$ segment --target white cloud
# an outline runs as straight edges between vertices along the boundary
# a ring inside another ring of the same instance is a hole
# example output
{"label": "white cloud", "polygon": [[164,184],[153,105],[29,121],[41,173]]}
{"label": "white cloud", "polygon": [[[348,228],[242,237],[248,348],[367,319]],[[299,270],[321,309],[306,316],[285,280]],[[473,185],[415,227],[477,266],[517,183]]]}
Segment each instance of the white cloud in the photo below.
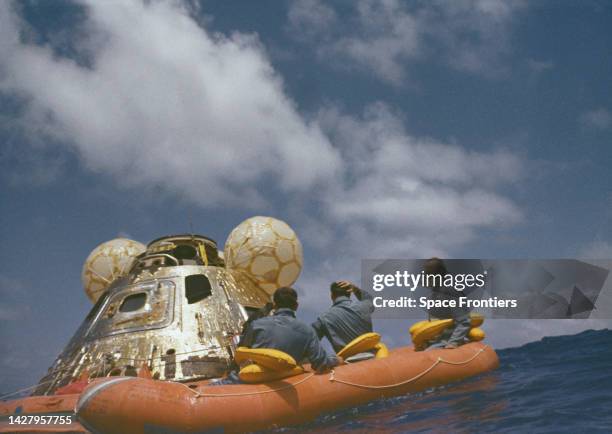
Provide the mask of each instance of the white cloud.
{"label": "white cloud", "polygon": [[29,290],[21,281],[0,275],[0,321],[14,321],[21,320],[28,317],[31,312],[28,297]]}
{"label": "white cloud", "polygon": [[282,80],[273,69],[256,37],[237,33],[230,36],[211,35],[197,25],[180,4],[164,2],[87,2],[88,20],[84,25],[90,38],[96,41],[91,69],[70,59],[55,56],[50,47],[19,43],[20,24],[4,1],[0,9],[2,70],[0,85],[3,91],[23,95],[30,100],[28,119],[37,130],[69,142],[87,167],[95,171],[111,174],[122,184],[140,187],[155,184],[178,190],[203,205],[234,203],[259,198],[258,184],[272,179],[286,191],[304,190],[331,176],[338,168],[339,160],[336,152],[316,124],[303,119],[298,113],[294,103],[284,94]]}
{"label": "white cloud", "polygon": [[[516,181],[521,169],[517,158],[502,152],[484,153],[469,152],[457,145],[408,135],[400,117],[383,104],[372,104],[361,117],[345,115],[333,107],[322,110],[316,119],[304,120],[283,90],[280,76],[274,71],[256,37],[235,33],[230,37],[209,34],[199,26],[179,4],[163,2],[89,3],[87,22],[81,23],[79,35],[91,58],[91,67],[81,66],[69,58],[54,56],[50,47],[18,42],[19,20],[3,3],[3,91],[25,94],[30,102],[27,120],[34,123],[33,130],[69,144],[87,168],[110,175],[121,184],[140,188],[161,185],[204,206],[260,206],[264,196],[287,192],[293,212],[312,234],[317,226],[331,226],[354,255],[367,245],[377,245],[377,253],[400,254],[407,252],[446,252],[472,238],[474,229],[519,221],[521,213],[511,201],[495,191],[498,185]],[[372,29],[382,24],[373,10],[377,4],[361,3],[361,13]],[[298,217],[309,214],[301,203],[320,208],[321,219]],[[334,19],[323,6],[314,4],[309,10],[315,15]],[[334,239],[327,235],[312,244],[323,248]],[[394,8],[395,2],[386,2],[384,8]]]}
{"label": "white cloud", "polygon": [[[160,2],[88,2],[88,21],[83,23],[85,44],[92,60],[89,67],[53,54],[50,47],[19,42],[21,25],[6,3],[0,3],[0,90],[19,94],[29,101],[26,120],[32,123],[32,130],[41,137],[50,136],[76,153],[86,168],[113,177],[119,184],[143,188],[160,185],[203,206],[247,206],[266,196],[289,191],[283,210],[295,217],[296,229],[303,241],[316,251],[322,263],[309,265],[299,284],[306,289],[301,305],[315,311],[328,306],[328,299],[322,295],[330,281],[341,277],[359,280],[359,259],[371,257],[407,257],[448,256],[471,240],[480,228],[500,228],[520,221],[523,212],[500,189],[521,178],[521,161],[504,151],[473,152],[437,139],[415,137],[405,130],[401,116],[382,103],[371,105],[359,116],[345,114],[333,107],[322,109],[316,119],[305,119],[284,91],[281,78],[274,70],[256,37],[237,33],[230,36],[212,35],[199,26],[179,4]],[[378,27],[391,19],[396,26],[391,42],[397,56],[417,56],[420,42],[410,48],[411,26],[417,18],[391,0],[380,4],[361,2],[361,24],[376,34]],[[513,12],[498,2],[482,3],[483,13],[502,20]],[[384,74],[399,77],[405,70],[391,55]],[[314,6],[310,12],[321,20],[337,20],[333,12]],[[294,21],[308,22],[311,17],[304,10]]]}
{"label": "white cloud", "polygon": [[466,0],[460,1],[442,0],[437,2],[431,13],[428,32],[430,37],[440,39],[442,46],[441,53],[447,60],[450,65],[459,70],[491,76],[502,74],[505,69],[505,61],[511,50],[510,38],[513,21],[518,12],[525,8],[526,2],[519,0]]}
{"label": "white cloud", "polygon": [[585,112],[580,119],[583,125],[588,128],[594,130],[604,130],[609,129],[612,125],[612,112],[604,108],[599,108],[589,111]]}
{"label": "white cloud", "polygon": [[532,59],[527,59],[527,67],[535,74],[539,74],[549,70],[555,67],[555,65],[552,61],[548,61]]}
{"label": "white cloud", "polygon": [[377,2],[379,1],[362,0],[357,4],[358,18],[361,36],[355,35],[341,38],[324,50],[328,50],[329,55],[349,58],[361,66],[367,68],[374,68],[374,72],[382,78],[394,83],[399,83],[404,77],[402,60],[415,57],[419,54],[420,41],[419,28],[419,23],[415,17],[405,12],[403,7],[396,1]]}
{"label": "white cloud", "polygon": [[588,244],[581,249],[579,253],[579,257],[589,259],[612,259],[612,243],[607,242],[602,240],[597,240]]}
{"label": "white cloud", "polygon": [[[399,84],[407,78],[410,64],[426,59],[442,62],[455,69],[492,77],[502,74],[505,69],[504,62],[510,51],[511,25],[516,14],[526,3],[522,1],[480,0],[447,1],[443,0],[406,4],[397,0],[358,0],[353,11],[341,20],[333,20],[336,16],[334,10],[319,1],[305,0],[290,3],[289,20],[291,33],[301,40],[306,22],[310,40],[316,42],[316,51],[326,60],[342,66],[348,61],[390,83]],[[325,10],[325,14],[303,13],[304,10],[316,11]]]}
{"label": "white cloud", "polygon": [[23,314],[20,310],[15,308],[15,306],[0,306],[0,321],[12,321],[22,319]]}
{"label": "white cloud", "polygon": [[302,0],[291,3],[288,13],[288,17],[290,29],[296,39],[308,39],[314,37],[324,31],[330,26],[335,24],[337,16],[334,10],[330,7],[317,0]]}
{"label": "white cloud", "polygon": [[[346,115],[334,108],[321,109],[319,120],[325,132],[342,152],[346,175],[342,181],[320,192],[325,205],[320,219],[299,219],[298,235],[307,243],[314,238],[322,260],[314,266],[307,267],[299,281],[300,304],[307,315],[326,309],[330,303],[327,294],[330,281],[341,279],[360,280],[359,260],[369,258],[423,258],[432,256],[449,257],[456,255],[465,244],[473,239],[480,228],[491,227],[501,230],[522,220],[522,212],[518,206],[496,191],[499,186],[520,180],[523,171],[521,163],[516,157],[501,151],[489,153],[472,153],[457,145],[446,144],[432,139],[416,138],[407,133],[399,116],[382,103],[368,106],[360,118]],[[388,334],[397,322],[380,321],[379,325]],[[403,337],[395,334],[390,339],[403,343]]]}
{"label": "white cloud", "polygon": [[501,151],[486,154],[469,152],[459,146],[446,144],[430,139],[414,138],[405,131],[399,118],[384,105],[376,104],[366,109],[362,118],[356,119],[333,110],[326,110],[321,113],[323,127],[343,151],[343,157],[349,164],[345,183],[329,190],[325,198],[330,218],[342,226],[352,243],[361,242],[360,249],[367,247],[370,256],[379,246],[386,251],[385,258],[412,252],[412,256],[429,253],[446,253],[471,239],[475,228],[489,226],[504,227],[521,221],[522,213],[514,203],[496,191],[496,186],[521,179],[522,168],[518,158]]}

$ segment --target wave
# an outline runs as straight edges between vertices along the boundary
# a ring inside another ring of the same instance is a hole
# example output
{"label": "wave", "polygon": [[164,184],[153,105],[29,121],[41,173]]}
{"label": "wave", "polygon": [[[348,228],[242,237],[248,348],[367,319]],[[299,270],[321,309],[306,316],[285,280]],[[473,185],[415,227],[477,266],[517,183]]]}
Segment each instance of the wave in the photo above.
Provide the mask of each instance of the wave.
{"label": "wave", "polygon": [[295,428],[285,428],[275,432],[336,432],[340,431],[361,432],[488,432],[503,433],[520,432],[541,433],[580,432],[612,432],[612,330],[588,330],[576,335],[550,337],[515,348],[499,350],[500,369],[480,377],[407,396],[377,401],[364,406],[324,416],[312,423]]}

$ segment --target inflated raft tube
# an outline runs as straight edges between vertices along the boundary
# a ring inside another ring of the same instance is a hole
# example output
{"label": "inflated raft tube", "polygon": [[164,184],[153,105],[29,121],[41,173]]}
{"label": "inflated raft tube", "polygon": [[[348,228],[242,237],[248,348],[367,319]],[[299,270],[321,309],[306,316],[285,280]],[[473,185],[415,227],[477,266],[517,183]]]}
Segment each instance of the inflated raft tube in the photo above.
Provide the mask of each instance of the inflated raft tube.
{"label": "inflated raft tube", "polygon": [[205,381],[186,384],[130,377],[97,380],[84,391],[76,405],[76,414],[81,424],[94,433],[143,433],[158,430],[162,432],[200,432],[210,430],[229,432],[252,431],[304,423],[324,414],[382,398],[403,395],[446,384],[477,375],[497,368],[499,363],[495,350],[480,342],[471,342],[456,349],[415,352],[411,346],[390,350],[387,357],[336,367],[333,371],[322,374],[307,372],[281,380],[260,384],[229,385],[212,387]]}

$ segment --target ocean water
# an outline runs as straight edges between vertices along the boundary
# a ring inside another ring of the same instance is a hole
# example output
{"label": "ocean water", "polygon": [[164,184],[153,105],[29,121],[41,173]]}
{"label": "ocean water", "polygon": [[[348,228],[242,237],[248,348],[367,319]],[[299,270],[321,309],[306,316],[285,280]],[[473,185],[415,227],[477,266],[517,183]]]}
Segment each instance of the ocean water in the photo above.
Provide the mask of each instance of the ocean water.
{"label": "ocean water", "polygon": [[285,433],[304,432],[331,433],[340,432],[363,433],[407,432],[458,433],[516,433],[612,433],[612,330],[590,331],[571,336],[551,337],[516,348],[499,350],[500,366],[498,370],[478,377],[411,395],[377,401],[361,407],[324,416],[313,422],[299,427],[276,430]]}

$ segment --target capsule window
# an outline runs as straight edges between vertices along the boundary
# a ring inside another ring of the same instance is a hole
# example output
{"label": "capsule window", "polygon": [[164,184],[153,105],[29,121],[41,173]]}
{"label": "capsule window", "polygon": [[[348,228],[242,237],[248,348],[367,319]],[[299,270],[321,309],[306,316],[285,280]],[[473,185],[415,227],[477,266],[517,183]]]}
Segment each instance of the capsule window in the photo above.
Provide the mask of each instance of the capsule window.
{"label": "capsule window", "polygon": [[145,292],[130,295],[125,298],[122,303],[119,309],[120,312],[131,312],[136,311],[142,309],[145,305],[147,297]]}
{"label": "capsule window", "polygon": [[190,275],[185,278],[185,294],[189,305],[200,301],[212,295],[212,290],[211,285],[209,280],[206,276],[199,274],[195,275]]}
{"label": "capsule window", "polygon": [[190,260],[191,259],[195,259],[197,256],[197,252],[195,248],[195,247],[188,245],[178,245],[174,250],[174,256],[178,259],[182,259],[180,260],[186,259]]}

